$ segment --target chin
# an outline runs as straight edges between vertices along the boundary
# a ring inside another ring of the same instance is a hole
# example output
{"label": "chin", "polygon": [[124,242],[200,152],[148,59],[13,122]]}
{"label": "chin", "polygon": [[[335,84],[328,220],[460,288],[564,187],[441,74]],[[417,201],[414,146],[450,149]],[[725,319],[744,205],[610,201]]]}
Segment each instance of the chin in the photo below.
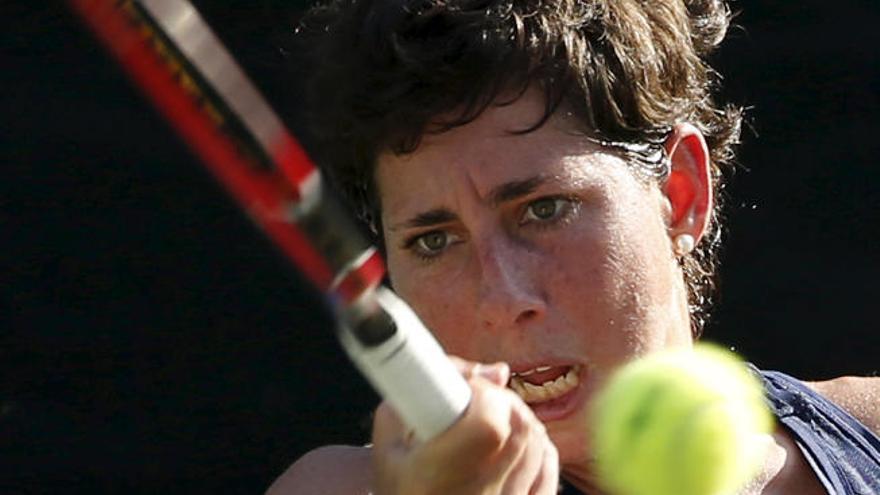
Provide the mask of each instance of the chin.
{"label": "chin", "polygon": [[582,469],[590,464],[590,458],[588,419],[585,412],[558,422],[553,422],[546,425],[551,439],[558,451],[560,463],[564,468],[577,467]]}

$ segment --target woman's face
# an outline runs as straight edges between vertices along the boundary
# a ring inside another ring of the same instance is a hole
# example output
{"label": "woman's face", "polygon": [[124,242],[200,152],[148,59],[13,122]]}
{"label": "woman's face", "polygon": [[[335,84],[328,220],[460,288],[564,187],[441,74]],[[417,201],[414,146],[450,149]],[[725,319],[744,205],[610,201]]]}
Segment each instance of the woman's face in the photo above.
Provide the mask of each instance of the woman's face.
{"label": "woman's face", "polygon": [[480,362],[506,361],[518,375],[510,384],[544,421],[565,466],[587,462],[587,416],[590,396],[614,368],[632,358],[663,347],[690,345],[691,337],[682,275],[673,255],[668,227],[671,205],[658,186],[638,179],[621,157],[573,133],[574,126],[563,117],[555,117],[533,133],[510,134],[533,124],[543,112],[543,98],[531,91],[511,105],[490,108],[472,123],[438,135],[428,135],[413,153],[402,156],[382,154],[376,171],[391,281],[397,292],[413,307],[449,353]]}

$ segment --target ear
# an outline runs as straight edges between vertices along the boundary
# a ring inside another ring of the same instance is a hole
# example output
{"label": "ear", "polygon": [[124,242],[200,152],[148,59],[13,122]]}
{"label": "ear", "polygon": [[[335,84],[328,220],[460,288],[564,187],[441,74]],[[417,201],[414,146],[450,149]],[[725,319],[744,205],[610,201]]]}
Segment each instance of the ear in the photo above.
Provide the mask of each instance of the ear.
{"label": "ear", "polygon": [[676,125],[665,143],[665,149],[671,161],[671,173],[662,188],[671,208],[668,230],[671,239],[675,239],[682,234],[691,235],[695,246],[707,229],[713,205],[713,198],[708,147],[701,132],[693,125],[684,123]]}

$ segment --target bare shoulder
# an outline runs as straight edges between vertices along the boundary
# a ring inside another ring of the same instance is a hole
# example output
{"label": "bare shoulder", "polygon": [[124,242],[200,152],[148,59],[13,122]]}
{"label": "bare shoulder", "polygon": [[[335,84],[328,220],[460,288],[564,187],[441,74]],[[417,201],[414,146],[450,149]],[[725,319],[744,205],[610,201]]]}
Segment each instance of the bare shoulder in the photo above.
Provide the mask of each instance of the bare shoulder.
{"label": "bare shoulder", "polygon": [[307,453],[287,469],[267,490],[266,495],[311,495],[315,494],[330,495],[366,495],[370,493],[370,478],[371,474],[370,448],[335,445],[321,447]]}
{"label": "bare shoulder", "polygon": [[807,385],[834,402],[846,410],[876,434],[880,435],[880,377],[860,377],[848,376],[820,382],[807,382]]}

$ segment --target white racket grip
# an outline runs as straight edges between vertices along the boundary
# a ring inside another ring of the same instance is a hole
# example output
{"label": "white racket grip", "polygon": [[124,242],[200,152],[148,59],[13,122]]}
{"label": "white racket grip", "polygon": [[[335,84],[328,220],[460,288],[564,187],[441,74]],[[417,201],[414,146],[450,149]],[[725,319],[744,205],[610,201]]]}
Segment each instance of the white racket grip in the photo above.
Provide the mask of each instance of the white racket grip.
{"label": "white racket grip", "polygon": [[379,303],[394,320],[397,326],[395,335],[378,346],[365,347],[345,327],[338,333],[343,346],[356,366],[379,393],[395,410],[421,441],[430,439],[449,428],[461,416],[471,400],[471,390],[459,371],[454,367],[437,341],[424,326],[409,306],[388,289],[379,286],[376,295]]}

